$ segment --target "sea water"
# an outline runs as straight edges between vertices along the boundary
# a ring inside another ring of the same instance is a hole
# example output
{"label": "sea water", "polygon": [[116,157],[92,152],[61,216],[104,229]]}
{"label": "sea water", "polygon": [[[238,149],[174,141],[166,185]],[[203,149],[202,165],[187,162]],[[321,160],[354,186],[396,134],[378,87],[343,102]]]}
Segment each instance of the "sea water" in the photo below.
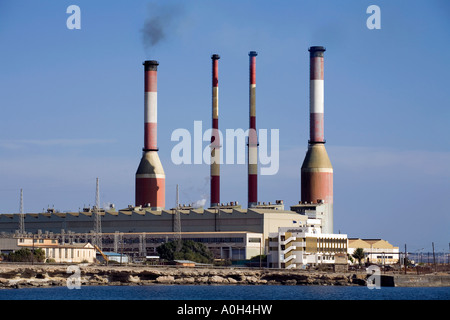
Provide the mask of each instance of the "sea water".
{"label": "sea water", "polygon": [[78,289],[69,289],[65,287],[36,288],[0,289],[0,300],[450,300],[450,287],[383,287],[379,289],[362,286],[296,286],[276,285],[254,286],[248,285],[150,285],[148,286],[82,286]]}

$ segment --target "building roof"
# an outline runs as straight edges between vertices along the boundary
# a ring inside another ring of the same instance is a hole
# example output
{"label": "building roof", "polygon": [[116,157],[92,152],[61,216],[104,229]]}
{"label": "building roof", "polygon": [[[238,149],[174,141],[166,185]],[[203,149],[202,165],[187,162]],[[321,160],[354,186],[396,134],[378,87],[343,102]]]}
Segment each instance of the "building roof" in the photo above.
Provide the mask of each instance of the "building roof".
{"label": "building roof", "polygon": [[103,254],[106,256],[110,256],[111,257],[115,256],[119,257],[122,256],[120,255],[125,256],[123,253],[123,255],[119,253],[113,252],[104,252],[103,250]]}
{"label": "building roof", "polygon": [[378,239],[367,239],[353,238],[349,238],[348,241],[348,247],[351,248],[358,248],[356,247],[362,248],[383,249],[396,249],[399,247],[395,247],[387,241],[386,240]]}
{"label": "building roof", "polygon": [[184,264],[196,264],[196,262],[188,260],[174,260],[174,262]]}

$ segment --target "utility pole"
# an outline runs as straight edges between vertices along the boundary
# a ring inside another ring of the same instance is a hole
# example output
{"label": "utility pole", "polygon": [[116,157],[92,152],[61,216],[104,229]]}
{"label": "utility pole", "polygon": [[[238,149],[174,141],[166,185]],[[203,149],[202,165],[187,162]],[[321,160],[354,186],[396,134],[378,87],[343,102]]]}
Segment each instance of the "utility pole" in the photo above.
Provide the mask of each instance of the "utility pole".
{"label": "utility pole", "polygon": [[20,207],[19,224],[19,234],[20,236],[24,236],[25,234],[24,210],[23,205],[23,189],[20,189]]}
{"label": "utility pole", "polygon": [[405,243],[405,249],[404,264],[404,271],[406,275],[407,265],[407,247]]}
{"label": "utility pole", "polygon": [[96,181],[96,198],[94,210],[94,240],[94,245],[98,246],[102,251],[102,231],[101,222],[100,207],[99,186],[99,178],[97,178]]}
{"label": "utility pole", "polygon": [[435,255],[434,242],[432,242],[433,257],[433,262],[435,271],[436,273],[436,266]]}
{"label": "utility pole", "polygon": [[145,244],[146,242],[145,237],[145,233],[143,233],[139,235],[139,256],[145,258],[146,254],[146,248]]}
{"label": "utility pole", "polygon": [[179,188],[177,183],[176,190],[176,201],[175,220],[174,233],[175,233],[174,237],[176,242],[176,252],[177,252],[181,251],[182,247],[181,234],[181,225],[179,207]]}
{"label": "utility pole", "polygon": [[119,241],[119,231],[115,231],[114,236],[114,252],[116,253],[120,252],[118,251]]}
{"label": "utility pole", "polygon": [[121,233],[121,241],[122,239],[121,248],[120,263],[122,266],[122,260],[124,249],[124,242],[125,240],[123,236],[123,233]]}

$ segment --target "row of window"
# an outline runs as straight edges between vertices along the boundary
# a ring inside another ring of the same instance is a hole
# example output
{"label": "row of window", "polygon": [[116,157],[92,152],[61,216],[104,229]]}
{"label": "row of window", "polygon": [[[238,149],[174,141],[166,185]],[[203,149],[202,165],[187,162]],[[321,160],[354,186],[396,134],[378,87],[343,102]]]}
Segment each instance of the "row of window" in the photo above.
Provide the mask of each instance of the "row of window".
{"label": "row of window", "polygon": [[[45,248],[46,254],[47,257],[52,258],[57,258],[57,256],[60,258],[75,258],[75,255],[77,258],[84,257],[91,257],[93,252],[93,250],[86,250],[80,249],[76,250],[73,248]],[[81,251],[81,256],[80,254]]]}
{"label": "row of window", "polygon": [[[191,240],[196,242],[207,243],[244,243],[244,237],[213,237],[211,238],[181,238],[184,240]],[[147,243],[162,243],[172,240],[168,237],[159,238],[155,238],[146,238],[145,241]],[[120,240],[127,244],[136,243],[140,242],[140,238],[124,238]],[[114,240],[109,238],[107,239],[103,239],[103,243],[107,244],[108,243],[114,243]],[[251,241],[251,237],[248,242],[260,242],[258,241]],[[260,238],[253,238],[258,240]]]}

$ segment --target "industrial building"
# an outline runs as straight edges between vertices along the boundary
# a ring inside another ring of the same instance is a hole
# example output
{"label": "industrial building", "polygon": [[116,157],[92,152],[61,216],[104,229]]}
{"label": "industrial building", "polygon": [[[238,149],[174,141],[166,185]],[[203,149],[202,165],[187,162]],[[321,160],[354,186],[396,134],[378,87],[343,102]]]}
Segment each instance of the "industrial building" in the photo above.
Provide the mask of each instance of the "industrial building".
{"label": "industrial building", "polygon": [[[251,254],[257,255],[266,251],[266,245],[262,239],[267,239],[269,233],[277,230],[279,226],[292,227],[306,224],[307,217],[294,212],[274,209],[243,209],[230,206],[225,208],[205,209],[182,208],[178,210],[181,227],[180,238],[194,238],[208,246],[216,255],[220,259],[228,259],[240,256],[240,260],[251,258]],[[135,256],[153,254],[161,243],[173,240],[176,235],[176,220],[177,210],[168,210],[154,211],[147,208],[129,206],[127,209],[116,211],[112,210],[100,211],[102,223],[102,247],[104,251],[117,251],[125,244],[125,252]],[[43,238],[56,238],[65,243],[82,242],[92,242],[95,235],[93,228],[95,217],[94,210],[85,210],[81,212],[71,212],[64,213],[50,212],[34,214],[24,214],[24,220],[28,233],[38,234]],[[2,214],[0,218],[1,231],[12,234],[16,231],[19,223],[19,214]],[[251,247],[256,243],[247,238],[260,238],[256,249]],[[145,243],[143,247],[139,247],[141,237],[145,237]],[[224,240],[224,238],[239,238],[240,240]],[[119,247],[114,248],[114,242],[119,243]],[[123,237],[115,240],[115,237]]]}
{"label": "industrial building", "polygon": [[[243,209],[230,207],[226,208],[202,209],[178,209],[182,231],[187,232],[245,231],[261,233],[267,236],[269,232],[276,231],[279,226],[293,226],[306,222],[307,217],[294,212],[272,209]],[[99,211],[102,223],[102,233],[110,233],[119,232],[130,233],[153,232],[175,232],[176,209],[156,211],[140,207],[129,207],[129,208],[117,211],[113,210]],[[34,214],[30,213],[23,215],[27,232],[45,234],[63,234],[76,233],[83,234],[94,233],[93,229],[95,217],[94,210],[87,210],[80,212],[68,212],[64,213],[54,212],[38,213]],[[0,219],[0,232],[15,233],[19,222],[19,214],[1,214]]]}

